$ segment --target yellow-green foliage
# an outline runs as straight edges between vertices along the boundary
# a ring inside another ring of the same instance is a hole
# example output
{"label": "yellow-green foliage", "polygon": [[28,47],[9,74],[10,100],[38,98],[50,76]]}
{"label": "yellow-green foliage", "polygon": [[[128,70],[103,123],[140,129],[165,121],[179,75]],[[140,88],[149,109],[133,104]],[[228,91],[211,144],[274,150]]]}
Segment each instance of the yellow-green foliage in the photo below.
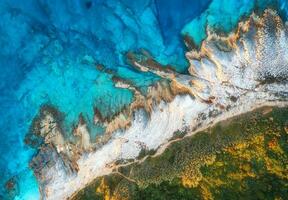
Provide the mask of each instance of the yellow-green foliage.
{"label": "yellow-green foliage", "polygon": [[136,163],[119,169],[119,173],[103,177],[97,179],[90,185],[77,194],[75,199],[88,199],[92,192],[96,199],[217,199],[288,199],[288,108],[275,108],[273,109],[263,108],[256,111],[220,123],[206,131],[200,132],[193,136],[174,143],[162,154],[156,157],[150,157],[140,164]]}

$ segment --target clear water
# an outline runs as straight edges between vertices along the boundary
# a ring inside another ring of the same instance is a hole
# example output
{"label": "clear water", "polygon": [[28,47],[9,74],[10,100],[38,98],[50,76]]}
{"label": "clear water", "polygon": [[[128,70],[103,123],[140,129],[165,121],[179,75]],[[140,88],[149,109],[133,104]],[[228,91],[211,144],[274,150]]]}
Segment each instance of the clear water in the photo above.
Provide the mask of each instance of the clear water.
{"label": "clear water", "polygon": [[[112,79],[112,74],[104,73],[96,69],[96,64],[102,64],[118,76],[131,82],[145,94],[147,87],[160,79],[151,73],[141,73],[125,63],[125,52],[146,49],[161,64],[172,64],[177,71],[185,74],[188,65],[184,55],[185,49],[182,41],[181,30],[182,34],[187,32],[199,44],[205,37],[205,28],[207,23],[226,32],[230,32],[243,15],[248,15],[256,5],[254,1],[242,0],[228,0],[224,1],[212,0],[172,0],[168,1],[164,0],[89,0],[1,0],[0,5],[0,44],[1,48],[0,57],[0,115],[2,119],[0,123],[1,130],[0,137],[0,195],[6,199],[9,195],[3,186],[8,179],[14,176],[18,181],[18,194],[13,198],[18,199],[40,199],[36,180],[28,166],[29,161],[36,152],[25,145],[23,141],[33,119],[42,105],[49,104],[56,107],[65,115],[64,128],[69,135],[72,124],[77,122],[79,114],[82,113],[89,125],[91,131],[92,139],[103,131],[103,127],[93,125],[93,107],[97,107],[104,116],[111,116],[133,101],[133,95],[130,90],[115,88]],[[281,9],[285,16],[288,6],[286,1],[280,1]]]}
{"label": "clear water", "polygon": [[199,17],[195,18],[188,23],[184,26],[181,32],[183,35],[187,35],[191,36],[194,40],[195,44],[199,46],[206,37],[206,30],[207,26],[213,30],[219,31],[223,33],[228,33],[232,31],[237,25],[240,19],[247,17],[255,10],[258,12],[260,12],[269,7],[277,10],[282,14],[284,18],[287,16],[287,0],[213,0],[209,5],[207,9]]}

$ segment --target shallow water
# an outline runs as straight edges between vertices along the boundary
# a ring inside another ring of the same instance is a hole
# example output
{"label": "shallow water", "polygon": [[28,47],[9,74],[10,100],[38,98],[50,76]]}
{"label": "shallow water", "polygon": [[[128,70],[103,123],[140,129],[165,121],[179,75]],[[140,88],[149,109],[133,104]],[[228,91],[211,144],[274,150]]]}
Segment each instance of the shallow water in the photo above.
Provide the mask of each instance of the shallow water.
{"label": "shallow water", "polygon": [[207,9],[198,17],[192,20],[184,26],[181,33],[184,35],[188,35],[194,39],[195,44],[199,46],[206,37],[206,26],[208,25],[210,29],[223,33],[227,34],[231,32],[237,25],[240,20],[250,16],[253,11],[258,12],[263,12],[264,9],[269,8],[276,9],[282,16],[285,20],[287,17],[287,0],[213,0],[209,5]]}
{"label": "shallow water", "polygon": [[[130,66],[126,63],[125,54],[129,51],[137,51],[145,48],[159,62],[164,65],[171,63],[177,72],[186,73],[188,64],[184,56],[185,50],[182,39],[183,34],[188,33],[198,45],[205,37],[205,25],[208,24],[225,32],[229,32],[234,28],[241,17],[249,15],[257,3],[248,0],[228,1],[209,0],[201,1],[178,0],[164,1],[140,0],[136,1],[128,0],[95,0],[91,1],[77,0],[31,0],[27,1],[13,0],[2,0],[0,4],[1,19],[0,24],[0,45],[2,49],[0,55],[1,73],[0,94],[0,104],[1,128],[0,139],[1,143],[0,154],[1,195],[6,198],[15,196],[7,193],[3,186],[8,179],[14,176],[18,180],[16,199],[38,199],[39,195],[37,183],[28,164],[35,151],[24,144],[24,139],[33,119],[42,105],[47,104],[54,106],[64,115],[64,129],[69,136],[72,125],[77,123],[79,114],[82,113],[94,138],[104,130],[100,127],[93,125],[93,108],[97,107],[103,116],[107,117],[111,116],[133,101],[133,93],[127,89],[116,88],[112,80],[113,75],[102,72],[96,68],[96,64],[101,64],[118,76],[129,81],[145,93],[147,87],[160,79],[151,73],[141,73]],[[288,7],[286,1],[279,1],[278,7],[284,17]]]}

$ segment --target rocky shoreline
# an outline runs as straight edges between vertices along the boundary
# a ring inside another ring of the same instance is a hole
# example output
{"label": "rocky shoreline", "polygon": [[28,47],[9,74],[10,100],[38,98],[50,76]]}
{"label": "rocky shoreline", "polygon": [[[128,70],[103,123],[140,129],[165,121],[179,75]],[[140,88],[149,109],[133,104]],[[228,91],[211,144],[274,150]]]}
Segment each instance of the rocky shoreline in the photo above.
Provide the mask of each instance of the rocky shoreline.
{"label": "rocky shoreline", "polygon": [[100,112],[95,112],[95,122],[103,124],[106,129],[104,134],[98,138],[95,143],[91,143],[88,129],[83,118],[79,115],[79,121],[73,129],[73,137],[68,137],[61,128],[61,114],[51,107],[43,107],[32,126],[31,131],[26,138],[26,143],[39,149],[38,153],[32,160],[30,164],[39,182],[42,199],[66,199],[99,176],[111,173],[115,162],[120,159],[136,159],[144,145],[148,150],[156,150],[159,155],[167,146],[174,133],[179,130],[186,130],[191,134],[214,123],[252,110],[266,105],[281,106],[287,105],[288,92],[288,53],[286,49],[288,42],[287,27],[273,10],[266,10],[262,17],[254,14],[246,21],[239,23],[239,29],[227,37],[221,37],[213,33],[208,33],[208,37],[203,43],[199,51],[193,50],[185,53],[190,64],[189,75],[179,74],[168,67],[163,70],[154,61],[149,58],[145,61],[139,62],[130,54],[130,61],[138,70],[152,72],[163,79],[155,85],[150,87],[146,95],[141,94],[135,87],[120,79],[114,79],[117,87],[127,88],[134,91],[134,102],[111,120],[102,119]]}

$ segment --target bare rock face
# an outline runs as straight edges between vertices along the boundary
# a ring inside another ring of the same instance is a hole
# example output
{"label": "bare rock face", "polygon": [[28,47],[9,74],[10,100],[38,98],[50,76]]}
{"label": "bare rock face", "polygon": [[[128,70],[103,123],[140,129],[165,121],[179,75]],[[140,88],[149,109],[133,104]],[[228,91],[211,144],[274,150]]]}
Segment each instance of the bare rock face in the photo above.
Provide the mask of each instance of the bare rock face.
{"label": "bare rock face", "polygon": [[59,112],[54,108],[50,106],[44,106],[39,110],[39,115],[35,117],[32,124],[29,132],[26,136],[25,139],[25,143],[33,148],[38,148],[44,143],[48,144],[52,144],[59,148],[59,152],[60,150],[64,144],[64,139],[59,125],[60,125],[62,121],[61,117],[61,113]]}
{"label": "bare rock face", "polygon": [[61,127],[62,120],[61,113],[54,108],[49,106],[43,106],[40,111],[39,115],[34,119],[30,132],[26,135],[25,142],[32,147],[39,150],[35,156],[34,156],[29,165],[31,169],[33,169],[34,173],[41,185],[45,185],[49,183],[49,176],[47,176],[48,171],[56,165],[64,170],[68,174],[72,174],[77,173],[78,169],[77,161],[79,158],[79,151],[75,145],[64,138]]}
{"label": "bare rock face", "polygon": [[52,145],[42,145],[37,155],[31,160],[30,164],[30,168],[32,168],[38,180],[42,180],[44,183],[45,179],[46,169],[48,169],[56,164],[56,161],[59,159],[57,153]]}
{"label": "bare rock face", "polygon": [[225,107],[232,102],[236,102],[239,97],[250,91],[264,91],[273,93],[281,96],[285,99],[288,93],[282,88],[277,91],[276,87],[287,83],[288,79],[288,60],[287,58],[288,52],[286,47],[288,42],[287,33],[287,27],[273,10],[266,10],[262,18],[253,14],[248,20],[240,23],[238,29],[227,37],[222,37],[209,32],[208,37],[203,43],[200,51],[193,50],[186,53],[190,63],[189,73],[193,76],[190,80],[192,90],[201,98],[212,103],[215,102]]}

